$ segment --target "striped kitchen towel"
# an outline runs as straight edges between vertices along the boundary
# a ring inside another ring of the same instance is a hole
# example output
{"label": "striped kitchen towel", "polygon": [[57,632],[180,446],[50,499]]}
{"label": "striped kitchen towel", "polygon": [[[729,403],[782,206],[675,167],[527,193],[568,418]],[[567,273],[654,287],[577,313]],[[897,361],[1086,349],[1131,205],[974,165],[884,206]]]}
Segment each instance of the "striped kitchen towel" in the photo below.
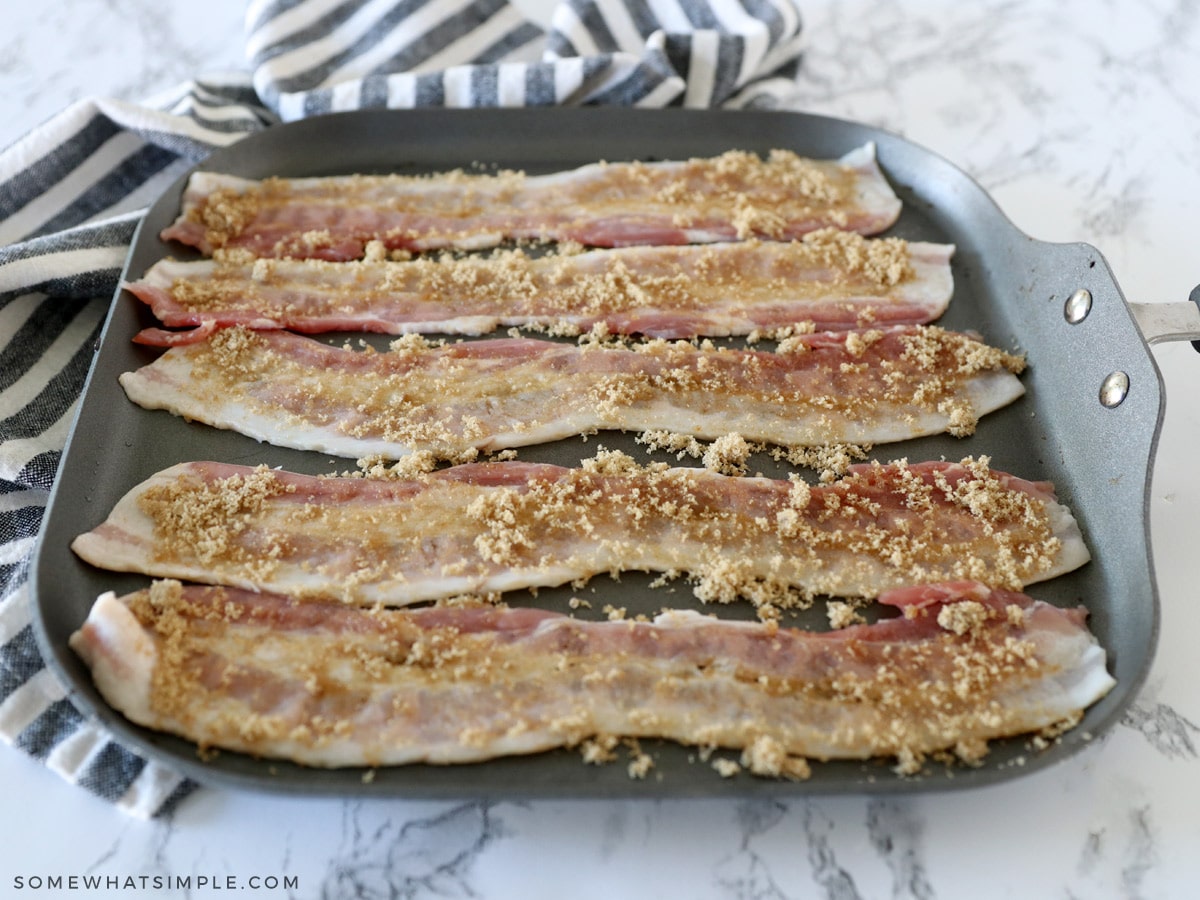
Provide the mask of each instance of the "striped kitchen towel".
{"label": "striped kitchen towel", "polygon": [[183,778],[122,748],[72,707],[64,688],[44,665],[34,638],[28,580],[32,553],[77,400],[132,236],[146,205],[208,153],[278,121],[364,107],[487,106],[614,104],[649,106],[770,106],[790,94],[799,57],[800,19],[793,0],[565,0],[554,9],[548,30],[535,25],[505,0],[254,0],[245,17],[251,73],[200,79],[139,104],[107,100],[81,101],[0,154],[0,736],[67,778],[137,815],[152,816],[168,808],[193,787]]}

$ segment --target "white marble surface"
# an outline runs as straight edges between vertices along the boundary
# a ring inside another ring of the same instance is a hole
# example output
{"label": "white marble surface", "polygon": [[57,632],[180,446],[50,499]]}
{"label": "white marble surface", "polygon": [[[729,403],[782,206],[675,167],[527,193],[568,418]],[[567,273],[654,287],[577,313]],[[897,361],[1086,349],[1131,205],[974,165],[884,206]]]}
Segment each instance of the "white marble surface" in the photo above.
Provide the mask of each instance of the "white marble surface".
{"label": "white marble surface", "polygon": [[[303,800],[208,789],[191,797],[167,821],[131,821],[10,749],[1,747],[0,896],[66,896],[15,888],[14,877],[42,875],[193,876],[191,891],[120,890],[88,896],[218,896],[235,887],[243,897],[424,897],[957,898],[962,897],[1185,898],[1200,889],[1200,662],[1191,641],[1200,623],[1194,588],[1200,577],[1200,484],[1194,448],[1200,446],[1199,357],[1184,343],[1155,349],[1169,396],[1149,510],[1165,623],[1150,681],[1123,724],[1067,763],[997,788],[906,799],[824,798],[778,801],[475,803]],[[1002,0],[804,0],[810,43],[796,107],[884,125],[942,154],[980,179],[1018,226],[1039,239],[1093,242],[1105,255],[1131,301],[1181,301],[1200,279],[1200,51],[1200,6],[1192,0],[1059,0],[1049,3]],[[162,4],[143,0],[56,0],[49,4],[2,1],[0,146],[78,97],[94,93],[135,99],[194,73],[240,66],[241,0]],[[295,889],[250,890],[252,875],[297,878]],[[200,875],[221,887],[197,887]]]}

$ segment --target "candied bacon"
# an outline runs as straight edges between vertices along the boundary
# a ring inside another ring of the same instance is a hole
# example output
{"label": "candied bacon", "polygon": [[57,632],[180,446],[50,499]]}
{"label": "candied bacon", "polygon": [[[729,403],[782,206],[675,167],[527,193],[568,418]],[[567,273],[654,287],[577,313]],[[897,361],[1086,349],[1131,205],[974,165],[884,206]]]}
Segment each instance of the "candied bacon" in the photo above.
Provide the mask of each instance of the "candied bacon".
{"label": "candied bacon", "polygon": [[160,472],[127,493],[101,525],[72,542],[81,558],[103,568],[354,602],[402,605],[449,596],[553,586],[620,571],[687,572],[702,600],[729,601],[742,596],[764,605],[804,604],[816,593],[869,598],[891,587],[965,577],[1012,588],[1053,577],[1085,563],[1089,556],[1070,511],[1055,500],[1052,487],[990,470],[985,460],[859,465],[833,484],[812,486],[800,480],[724,476],[698,467],[639,466],[626,455],[607,451],[577,468],[522,462],[471,463],[408,478],[319,477],[210,462],[184,463]]}
{"label": "candied bacon", "polygon": [[[535,257],[517,250],[490,257],[449,257],[343,263],[292,260],[160,262],[128,287],[168,329],[241,324],[258,330],[287,329],[308,333],[343,331],[484,334],[505,326],[539,327],[565,333],[586,332],[598,326],[610,333],[669,338],[746,334],[802,324],[821,330],[931,322],[945,311],[954,289],[950,265],[953,246],[862,237],[826,228],[794,242],[748,242],[686,247],[643,247]],[[135,339],[148,345],[186,343],[189,333],[149,329]]]}
{"label": "candied bacon", "polygon": [[739,151],[685,161],[597,163],[547,175],[518,173],[472,174],[456,171],[426,176],[346,176],[253,180],[204,171],[193,173],[185,190],[181,216],[161,234],[164,240],[177,240],[210,254],[216,249],[240,248],[262,257],[313,258],[340,261],[362,258],[372,240],[389,250],[480,249],[511,239],[576,242],[592,246],[705,243],[754,237],[789,240],[828,226],[866,234],[880,233],[898,219],[901,204],[876,164],[873,145],[868,144],[836,160],[809,160],[779,149],[765,158]]}
{"label": "candied bacon", "polygon": [[962,436],[973,432],[978,418],[1016,399],[1024,391],[1016,375],[1024,360],[963,335],[929,327],[898,327],[890,329],[793,337],[781,352],[715,348],[660,341],[626,347],[520,338],[442,344],[413,335],[396,341],[390,353],[337,347],[285,332],[252,332],[238,327],[219,331],[204,341],[172,348],[154,362],[119,379],[128,396],[137,404],[242,433],[273,444],[358,458],[377,456],[393,459],[418,451],[461,462],[481,452],[529,445],[604,429],[667,432],[711,440],[735,433],[744,440],[790,447],[880,443],[947,431]]}
{"label": "candied bacon", "polygon": [[323,600],[299,601],[265,593],[162,582],[120,600],[110,593],[100,597],[70,645],[87,663],[102,695],[133,722],[183,736],[201,745],[327,767],[466,763],[580,745],[588,759],[601,759],[618,737],[660,737],[706,748],[742,749],[742,764],[757,774],[805,777],[809,759],[896,757],[901,771],[913,771],[927,754],[950,750],[974,765],[985,754],[988,740],[1071,724],[1114,685],[1082,608],[1062,610],[1020,594],[967,583],[920,586],[884,593],[880,601],[906,610],[902,617],[820,633],[759,623],[724,621],[683,610],[667,610],[650,621],[587,621],[541,610],[478,606],[431,607],[417,610],[365,610]]}

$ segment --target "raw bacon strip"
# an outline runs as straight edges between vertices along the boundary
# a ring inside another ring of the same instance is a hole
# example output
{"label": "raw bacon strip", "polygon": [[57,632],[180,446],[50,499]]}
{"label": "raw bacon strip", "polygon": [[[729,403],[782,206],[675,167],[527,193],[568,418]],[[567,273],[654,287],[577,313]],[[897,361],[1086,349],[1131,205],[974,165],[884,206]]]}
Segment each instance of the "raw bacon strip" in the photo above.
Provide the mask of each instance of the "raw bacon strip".
{"label": "raw bacon strip", "polygon": [[217,248],[244,248],[257,256],[300,257],[342,261],[361,258],[369,241],[381,241],[386,249],[483,249],[510,239],[573,241],[593,246],[703,243],[748,238],[791,239],[828,225],[869,235],[884,230],[896,221],[902,206],[877,166],[873,145],[866,145],[834,161],[809,160],[780,149],[764,158],[735,150],[716,157],[666,162],[599,163],[548,175],[529,176],[517,171],[485,176],[458,171],[428,176],[351,176],[254,181],[210,172],[195,172],[185,190],[180,218],[160,235],[212,253]]}
{"label": "raw bacon strip", "polygon": [[1071,513],[1055,501],[1052,488],[991,471],[985,462],[860,465],[833,485],[811,487],[804,482],[725,476],[697,468],[639,467],[626,455],[607,451],[577,468],[518,462],[466,464],[411,478],[318,477],[209,462],[183,463],[155,475],[126,494],[102,525],[76,539],[71,546],[85,561],[108,569],[369,604],[403,605],[441,597],[559,585],[598,574],[632,570],[690,573],[701,600],[731,601],[740,596],[768,604],[792,604],[815,594],[873,597],[889,587],[964,577],[1013,588],[1072,570],[1089,558]]}
{"label": "raw bacon strip", "polygon": [[960,436],[972,433],[979,417],[1016,399],[1024,391],[1016,375],[1024,361],[963,335],[932,327],[901,327],[888,330],[802,336],[786,341],[781,352],[711,349],[660,341],[627,347],[586,344],[582,346],[522,338],[433,345],[414,335],[395,342],[392,352],[338,348],[285,332],[255,332],[240,328],[222,330],[201,343],[172,348],[152,364],[119,379],[132,401],[278,445],[357,458],[376,456],[394,459],[415,451],[427,451],[439,458],[463,461],[481,452],[534,444],[602,429],[663,430],[711,440],[733,432],[748,440],[788,446],[877,443],[948,431]]}
{"label": "raw bacon strip", "polygon": [[[348,331],[484,334],[503,326],[539,326],[580,333],[600,323],[608,332],[670,338],[742,334],[810,321],[821,331],[871,325],[927,323],[942,315],[952,295],[951,246],[862,237],[824,229],[793,243],[750,242],[690,247],[629,248],[533,258],[518,250],[487,258],[424,258],[401,262],[328,263],[317,261],[259,261],[255,264],[161,261],[128,287],[169,328],[240,324],[257,329],[289,329],[303,332]],[[145,344],[186,342],[188,337],[150,330],[137,338]]]}
{"label": "raw bacon strip", "polygon": [[915,772],[926,754],[952,750],[971,764],[981,760],[991,739],[1076,724],[1082,711],[1113,688],[1104,652],[1086,626],[1084,608],[1059,609],[1019,594],[966,583],[886,592],[880,602],[904,608],[907,616],[826,633],[720,620],[690,611],[666,611],[650,622],[581,620],[538,610],[483,607],[434,607],[411,611],[366,611],[328,602],[301,602],[269,594],[161,582],[124,598],[103,594],[70,644],[86,662],[103,697],[132,721],[212,747],[326,767],[467,763],[582,744],[594,754],[622,737],[663,737],[691,745],[744,749],[743,764],[759,774],[804,777],[812,759],[898,757],[900,772]]}

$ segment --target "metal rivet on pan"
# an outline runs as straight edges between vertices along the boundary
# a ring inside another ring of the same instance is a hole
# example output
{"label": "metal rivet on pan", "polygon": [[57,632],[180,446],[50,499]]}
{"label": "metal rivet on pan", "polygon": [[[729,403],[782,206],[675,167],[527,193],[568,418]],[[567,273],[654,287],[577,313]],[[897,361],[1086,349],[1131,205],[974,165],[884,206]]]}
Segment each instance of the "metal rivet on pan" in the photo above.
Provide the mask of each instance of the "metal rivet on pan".
{"label": "metal rivet on pan", "polygon": [[1070,324],[1077,324],[1083,321],[1090,312],[1092,304],[1092,296],[1087,289],[1080,288],[1071,295],[1066,302],[1063,315]]}
{"label": "metal rivet on pan", "polygon": [[1099,393],[1099,398],[1102,405],[1108,408],[1115,408],[1123,402],[1129,391],[1130,383],[1128,375],[1122,371],[1111,372],[1103,381]]}

